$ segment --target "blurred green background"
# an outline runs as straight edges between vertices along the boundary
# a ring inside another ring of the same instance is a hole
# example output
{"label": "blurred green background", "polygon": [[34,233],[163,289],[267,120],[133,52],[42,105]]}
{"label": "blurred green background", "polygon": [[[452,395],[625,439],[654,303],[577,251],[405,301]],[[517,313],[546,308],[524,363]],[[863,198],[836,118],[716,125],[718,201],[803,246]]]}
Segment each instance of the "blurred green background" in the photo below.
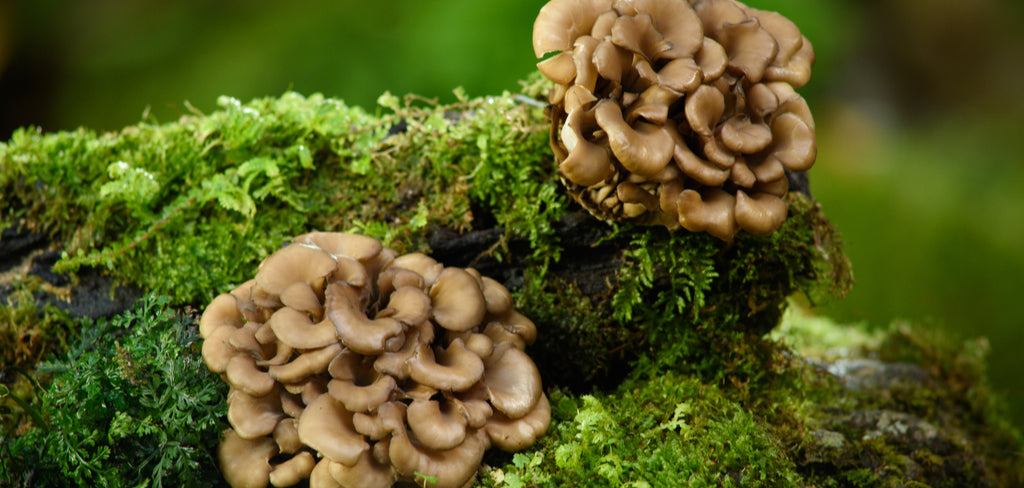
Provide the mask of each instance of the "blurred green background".
{"label": "blurred green background", "polygon": [[[845,236],[858,283],[846,299],[822,306],[818,311],[840,319],[885,327],[894,319],[924,321],[966,337],[985,336],[991,343],[991,376],[995,387],[1006,394],[1019,425],[1024,425],[1024,148],[1024,16],[1024,2],[1009,0],[750,0],[750,6],[782,12],[797,23],[816,48],[817,62],[811,83],[801,90],[816,114],[820,153],[811,175],[813,193]],[[310,0],[289,3],[265,0],[0,0],[0,139],[7,140],[15,127],[33,125],[49,131],[86,127],[108,131],[137,122],[144,113],[167,122],[186,112],[185,101],[204,111],[214,110],[217,95],[227,94],[243,100],[295,90],[306,94],[318,92],[369,108],[384,90],[451,100],[453,87],[462,86],[473,96],[518,89],[517,81],[534,70],[530,30],[541,0],[384,0],[373,2]]]}

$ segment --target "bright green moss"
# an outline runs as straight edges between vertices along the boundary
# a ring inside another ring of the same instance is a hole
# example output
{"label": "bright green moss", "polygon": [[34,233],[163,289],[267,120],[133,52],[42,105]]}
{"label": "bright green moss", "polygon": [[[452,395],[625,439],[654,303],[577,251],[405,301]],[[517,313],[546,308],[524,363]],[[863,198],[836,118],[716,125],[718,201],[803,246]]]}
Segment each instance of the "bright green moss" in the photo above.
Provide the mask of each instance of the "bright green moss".
{"label": "bright green moss", "polygon": [[[0,206],[3,226],[20,222],[65,244],[58,271],[93,265],[107,269],[122,281],[170,294],[176,302],[204,302],[225,289],[249,278],[256,263],[294,235],[313,230],[376,230],[399,250],[425,249],[421,232],[429,225],[467,230],[472,224],[471,204],[485,205],[509,234],[527,237],[540,257],[557,258],[548,223],[565,209],[543,149],[547,134],[540,129],[542,110],[508,95],[469,100],[460,95],[460,102],[446,107],[412,98],[383,97],[380,112],[376,116],[333,99],[288,93],[283,96],[245,103],[223,96],[217,113],[187,115],[163,126],[148,121],[116,133],[98,134],[85,130],[44,135],[25,128],[0,147],[0,187],[7,196]],[[389,223],[384,233],[377,222]]]}
{"label": "bright green moss", "polygon": [[652,487],[685,486],[800,486],[800,476],[765,426],[738,403],[727,398],[716,388],[704,385],[694,379],[671,374],[647,381],[628,380],[614,393],[573,397],[557,392],[551,395],[554,424],[524,466],[524,456],[516,456],[511,464],[489,472],[484,484],[488,486],[515,486],[509,479],[525,480],[527,486],[617,486]]}

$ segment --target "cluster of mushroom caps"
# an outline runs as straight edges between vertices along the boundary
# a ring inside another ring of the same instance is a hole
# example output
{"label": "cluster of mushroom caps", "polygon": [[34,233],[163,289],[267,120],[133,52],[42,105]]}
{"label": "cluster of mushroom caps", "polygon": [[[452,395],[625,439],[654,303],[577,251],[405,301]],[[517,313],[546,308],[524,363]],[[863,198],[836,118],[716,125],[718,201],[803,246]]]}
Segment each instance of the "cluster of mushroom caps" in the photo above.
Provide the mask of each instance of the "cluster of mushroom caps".
{"label": "cluster of mushroom caps", "polygon": [[226,431],[218,452],[222,473],[232,487],[292,486],[308,478],[310,487],[388,487],[398,482],[417,482],[436,477],[435,487],[461,487],[472,483],[486,449],[493,445],[509,451],[530,446],[549,427],[550,411],[536,366],[523,349],[536,338],[535,324],[512,308],[512,299],[506,287],[470,268],[445,267],[422,253],[400,255],[369,237],[340,233],[312,233],[299,236],[263,261],[254,279],[218,297],[206,308],[200,322],[203,361],[229,383],[228,418],[232,428]]}
{"label": "cluster of mushroom caps", "polygon": [[534,24],[533,43],[536,56],[558,53],[538,63],[539,70],[556,84],[549,101],[552,105],[552,143],[562,179],[575,199],[598,218],[682,227],[693,232],[703,231],[729,242],[739,229],[761,236],[774,232],[786,218],[787,173],[809,170],[816,157],[814,123],[806,103],[793,89],[808,83],[814,56],[812,46],[792,22],[777,13],[749,8],[733,0],[552,0],[542,8]]}

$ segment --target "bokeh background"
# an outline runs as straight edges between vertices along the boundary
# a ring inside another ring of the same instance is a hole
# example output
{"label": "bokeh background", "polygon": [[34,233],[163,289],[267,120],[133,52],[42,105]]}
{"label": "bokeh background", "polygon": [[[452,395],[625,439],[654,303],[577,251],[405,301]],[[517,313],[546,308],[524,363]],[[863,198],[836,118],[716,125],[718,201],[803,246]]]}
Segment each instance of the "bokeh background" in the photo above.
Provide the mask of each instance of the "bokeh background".
{"label": "bokeh background", "polygon": [[[812,191],[843,234],[858,283],[845,299],[818,307],[818,311],[842,321],[884,327],[902,318],[950,330],[962,337],[987,337],[991,347],[990,372],[994,386],[1005,395],[1018,424],[1024,426],[1024,131],[1024,2],[1013,0],[749,0],[750,6],[782,12],[797,23],[816,48],[817,61],[811,83],[802,90],[816,116],[820,157],[811,173]],[[225,94],[244,100],[295,90],[307,94],[318,92],[370,109],[381,92],[411,93],[452,101],[452,88],[460,86],[474,96],[519,89],[517,82],[535,69],[530,39],[533,19],[544,0],[306,0],[295,2],[257,0],[0,0],[0,140],[7,140],[16,127],[32,125],[47,131],[76,129],[114,130],[143,118],[168,122],[187,112],[186,101],[203,112],[215,109],[217,96]]]}

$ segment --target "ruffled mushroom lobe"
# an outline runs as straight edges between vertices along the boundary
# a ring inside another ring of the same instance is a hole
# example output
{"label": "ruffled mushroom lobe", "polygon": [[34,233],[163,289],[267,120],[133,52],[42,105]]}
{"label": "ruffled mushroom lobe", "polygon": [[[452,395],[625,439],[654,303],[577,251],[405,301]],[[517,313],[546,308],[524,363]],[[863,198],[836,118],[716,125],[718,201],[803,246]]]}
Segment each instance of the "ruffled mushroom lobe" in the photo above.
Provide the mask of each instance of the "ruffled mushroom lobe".
{"label": "ruffled mushroom lobe", "polygon": [[301,441],[319,452],[327,458],[350,466],[356,463],[362,453],[369,449],[368,445],[360,434],[356,432],[352,423],[352,413],[346,410],[343,404],[335,399],[330,395],[322,395],[309,404],[298,419],[298,434]]}
{"label": "ruffled mushroom lobe", "polygon": [[418,446],[413,443],[407,433],[403,431],[396,432],[390,440],[389,455],[396,471],[403,477],[421,482],[421,475],[434,476],[438,483],[430,485],[437,488],[460,488],[473,478],[480,465],[484,453],[489,444],[489,439],[483,431],[478,430],[469,434],[462,443],[454,448],[440,451]]}
{"label": "ruffled mushroom lobe", "polygon": [[508,343],[498,346],[485,363],[485,374],[482,383],[488,394],[491,403],[496,409],[512,418],[520,418],[532,409],[543,395],[540,374],[532,360],[521,350]]}
{"label": "ruffled mushroom lobe", "polygon": [[533,33],[533,44],[535,55],[540,57],[549,52],[570,50],[576,38],[588,34],[599,16],[612,8],[612,0],[555,0],[542,7],[534,24]]}
{"label": "ruffled mushroom lobe", "polygon": [[433,400],[414,400],[409,406],[407,412],[408,425],[421,445],[434,450],[445,450],[454,448],[466,439],[467,419],[461,415],[451,401],[440,402]]}
{"label": "ruffled mushroom lobe", "polygon": [[449,330],[463,331],[478,325],[482,320],[486,312],[486,301],[479,283],[472,275],[460,268],[445,268],[430,289],[430,296],[433,306],[432,314],[435,323]]}
{"label": "ruffled mushroom lobe", "polygon": [[454,339],[447,348],[440,349],[435,353],[432,348],[424,344],[419,345],[414,356],[409,361],[410,377],[418,383],[443,391],[461,391],[467,389],[478,381],[482,376],[485,368],[483,362],[478,355],[466,347],[462,339]]}
{"label": "ruffled mushroom lobe", "polygon": [[[398,476],[390,462],[381,462],[372,455],[371,450],[363,452],[354,464],[350,466],[342,463],[330,462],[327,469],[332,479],[345,488],[389,488],[397,481]],[[386,443],[389,441],[381,441]]]}
{"label": "ruffled mushroom lobe", "polygon": [[531,446],[549,428],[551,417],[550,404],[546,397],[542,395],[536,405],[524,416],[517,418],[512,418],[500,412],[495,413],[486,424],[485,429],[493,445],[507,451],[517,451]]}
{"label": "ruffled mushroom lobe", "polygon": [[276,487],[287,487],[292,486],[309,477],[315,466],[316,462],[313,457],[309,452],[300,452],[290,459],[275,466],[269,474],[269,480],[271,484]]}
{"label": "ruffled mushroom lobe", "polygon": [[264,437],[252,439],[246,439],[237,434],[234,430],[228,429],[225,433],[222,441],[218,447],[218,456],[220,468],[228,484],[235,488],[265,488],[269,482],[271,469],[270,459],[278,453],[277,448],[272,439]]}
{"label": "ruffled mushroom lobe", "polygon": [[247,439],[254,439],[271,434],[284,415],[281,406],[279,395],[273,393],[259,397],[252,396],[238,390],[232,389],[227,396],[228,409],[227,418],[236,433],[240,436]]}

